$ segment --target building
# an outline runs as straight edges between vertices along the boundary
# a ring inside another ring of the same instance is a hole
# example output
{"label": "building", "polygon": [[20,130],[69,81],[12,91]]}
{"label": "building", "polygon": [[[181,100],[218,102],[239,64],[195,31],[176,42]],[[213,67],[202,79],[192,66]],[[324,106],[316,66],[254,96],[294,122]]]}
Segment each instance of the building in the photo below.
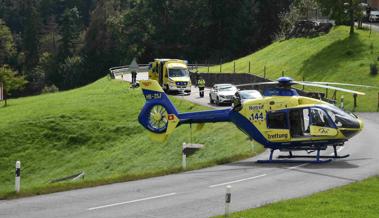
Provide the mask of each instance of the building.
{"label": "building", "polygon": [[372,8],[375,8],[379,10],[379,0],[367,0],[368,5]]}

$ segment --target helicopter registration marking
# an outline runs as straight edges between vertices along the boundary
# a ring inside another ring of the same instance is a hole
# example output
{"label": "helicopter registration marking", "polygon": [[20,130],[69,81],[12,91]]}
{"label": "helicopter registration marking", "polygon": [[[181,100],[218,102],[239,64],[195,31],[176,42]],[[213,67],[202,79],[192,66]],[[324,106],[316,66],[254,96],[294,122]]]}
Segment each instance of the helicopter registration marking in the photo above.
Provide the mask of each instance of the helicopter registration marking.
{"label": "helicopter registration marking", "polygon": [[153,94],[147,94],[146,97],[147,100],[157,99],[161,99],[162,97],[161,93],[157,93]]}
{"label": "helicopter registration marking", "polygon": [[260,121],[264,120],[264,117],[263,112],[258,113],[260,112],[256,113],[254,113],[249,117],[250,121]]}

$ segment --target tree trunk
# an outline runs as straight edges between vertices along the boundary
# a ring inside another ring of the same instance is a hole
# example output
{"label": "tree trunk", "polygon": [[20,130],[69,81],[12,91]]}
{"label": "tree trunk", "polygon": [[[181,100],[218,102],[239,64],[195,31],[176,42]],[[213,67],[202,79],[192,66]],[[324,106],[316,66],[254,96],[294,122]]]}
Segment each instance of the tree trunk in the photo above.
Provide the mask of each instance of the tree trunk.
{"label": "tree trunk", "polygon": [[354,18],[354,11],[353,0],[351,0],[349,1],[350,11],[349,9],[350,13],[350,35],[351,37],[354,33],[354,25],[355,27]]}

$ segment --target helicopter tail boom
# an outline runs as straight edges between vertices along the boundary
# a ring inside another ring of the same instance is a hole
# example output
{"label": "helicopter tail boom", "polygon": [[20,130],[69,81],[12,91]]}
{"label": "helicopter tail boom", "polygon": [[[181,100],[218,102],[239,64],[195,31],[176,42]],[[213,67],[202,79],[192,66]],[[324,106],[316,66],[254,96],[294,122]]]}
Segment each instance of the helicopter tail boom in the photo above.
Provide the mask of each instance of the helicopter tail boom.
{"label": "helicopter tail boom", "polygon": [[150,131],[150,135],[153,140],[160,141],[165,141],[168,137],[175,129],[177,127],[182,124],[189,124],[196,123],[201,124],[209,122],[226,122],[230,121],[230,115],[231,109],[206,111],[185,113],[179,113],[178,111],[156,80],[145,80],[139,82],[146,100],[146,102],[139,115],[138,119],[141,125]]}

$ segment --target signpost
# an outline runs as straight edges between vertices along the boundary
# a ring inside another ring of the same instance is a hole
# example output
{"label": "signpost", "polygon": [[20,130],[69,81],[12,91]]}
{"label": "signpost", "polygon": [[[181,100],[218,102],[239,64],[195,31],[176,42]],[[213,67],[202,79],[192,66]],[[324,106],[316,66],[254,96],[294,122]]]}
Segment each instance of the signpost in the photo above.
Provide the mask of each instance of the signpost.
{"label": "signpost", "polygon": [[3,85],[4,84],[0,82],[0,101],[4,100],[4,92],[3,89],[4,91]]}
{"label": "signpost", "polygon": [[136,61],[136,57],[135,59],[134,57],[131,63],[128,68],[129,73],[130,72],[134,71],[138,71],[139,67],[139,66]]}

